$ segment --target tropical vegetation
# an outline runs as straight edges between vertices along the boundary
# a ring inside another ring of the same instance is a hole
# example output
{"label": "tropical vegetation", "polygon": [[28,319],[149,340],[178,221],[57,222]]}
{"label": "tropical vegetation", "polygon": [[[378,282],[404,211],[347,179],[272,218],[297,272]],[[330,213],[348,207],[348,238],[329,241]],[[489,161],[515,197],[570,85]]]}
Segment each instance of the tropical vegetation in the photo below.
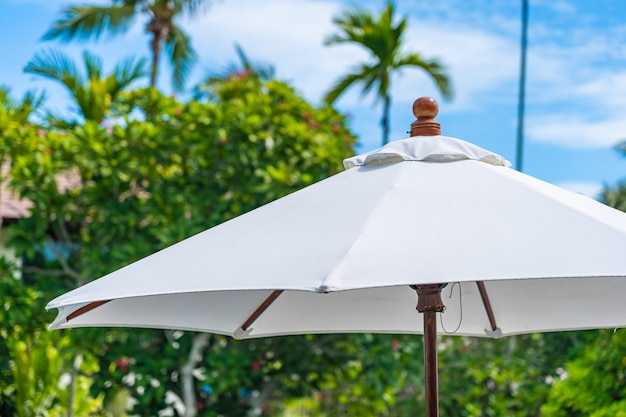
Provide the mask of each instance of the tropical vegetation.
{"label": "tropical vegetation", "polygon": [[[146,75],[145,60],[141,59],[128,58],[118,65],[111,74],[104,77],[102,60],[88,52],[83,53],[84,74],[79,71],[72,59],[62,52],[55,50],[47,50],[37,53],[25,67],[23,71],[50,79],[61,84],[67,91],[75,107],[74,111],[79,118],[96,122],[100,122],[110,114],[112,106],[119,95],[135,81]],[[50,115],[53,119],[60,120],[58,116]]]}
{"label": "tropical vegetation", "polygon": [[331,105],[347,90],[355,84],[363,84],[363,94],[367,93],[374,88],[377,100],[382,100],[383,113],[381,121],[383,146],[389,141],[389,135],[392,79],[400,70],[410,67],[420,68],[433,80],[444,98],[449,99],[453,96],[452,87],[444,66],[441,62],[435,59],[429,60],[425,59],[418,53],[403,51],[405,31],[408,23],[407,18],[403,16],[397,23],[395,14],[396,6],[395,1],[388,0],[385,7],[380,16],[375,16],[363,6],[355,4],[332,21],[338,27],[339,33],[331,35],[325,41],[325,45],[332,45],[348,43],[357,45],[368,51],[370,58],[368,62],[359,64],[353,68],[351,72],[336,81],[326,94],[324,100]]}
{"label": "tropical vegetation", "polygon": [[[75,113],[50,116],[44,109],[45,97],[29,93],[15,99],[7,88],[0,88],[0,158],[3,182],[15,197],[30,201],[29,216],[3,224],[0,237],[9,250],[0,259],[0,415],[25,417],[149,415],[153,416],[218,417],[278,416],[287,417],[374,416],[393,417],[423,414],[424,393],[422,339],[412,335],[312,335],[240,341],[217,335],[178,331],[88,328],[49,332],[46,327],[54,315],[44,311],[45,303],[55,296],[196,233],[340,171],[342,159],[351,154],[356,141],[345,116],[328,105],[315,106],[303,99],[290,84],[276,79],[269,66],[253,62],[238,48],[239,62],[207,78],[198,97],[186,101],[133,83],[147,72],[143,60],[125,60],[107,75],[100,60],[87,52],[83,56],[84,72],[64,53],[50,49],[36,54],[24,70],[64,85],[71,97]],[[440,398],[442,415],[493,416],[624,416],[626,397],[624,372],[626,339],[622,330],[523,335],[493,341],[452,336],[440,339]],[[382,25],[391,31],[397,43],[407,24],[404,18],[394,27],[394,4],[389,2],[379,18],[353,16],[360,26],[346,26],[345,34],[369,44],[369,37],[353,28]],[[141,6],[198,7],[201,2],[116,1],[113,6],[137,13]],[[122,29],[93,10],[91,25],[59,26],[58,33],[79,33],[90,28]],[[604,201],[626,210],[626,186],[606,187]],[[364,71],[367,89],[383,81]],[[88,16],[89,8],[74,7],[68,16]],[[433,67],[447,86],[442,67]]]}
{"label": "tropical vegetation", "polygon": [[53,23],[51,27],[43,36],[44,40],[60,39],[64,41],[98,39],[103,33],[108,32],[112,35],[118,35],[126,32],[140,16],[146,17],[145,32],[151,35],[150,50],[152,58],[150,84],[152,88],[156,86],[157,77],[161,53],[164,47],[168,54],[170,62],[173,66],[172,83],[176,89],[182,89],[193,65],[197,59],[197,55],[191,44],[190,38],[175,21],[183,15],[193,16],[209,3],[205,0],[111,0],[109,4],[97,4],[81,6],[74,5],[65,7],[61,13],[61,17]]}

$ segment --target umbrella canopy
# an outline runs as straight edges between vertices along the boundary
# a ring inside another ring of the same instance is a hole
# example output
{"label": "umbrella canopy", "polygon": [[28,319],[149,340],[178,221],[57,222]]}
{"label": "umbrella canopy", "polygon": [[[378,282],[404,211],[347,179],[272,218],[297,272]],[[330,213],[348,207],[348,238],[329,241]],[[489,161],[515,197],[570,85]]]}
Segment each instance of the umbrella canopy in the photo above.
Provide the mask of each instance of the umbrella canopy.
{"label": "umbrella canopy", "polygon": [[[455,138],[435,136],[411,138],[391,143],[381,149],[345,160],[346,171],[197,235],[51,301],[47,308],[59,308],[59,315],[50,328],[89,326],[127,326],[188,329],[221,333],[240,338],[303,333],[352,332],[420,333],[422,329],[415,315],[415,293],[409,285],[450,283],[443,293],[451,292],[442,324],[462,335],[503,335],[552,330],[626,326],[626,278],[626,215],[584,196],[569,192],[511,169],[502,157]],[[499,332],[494,333],[477,283],[483,282]],[[267,302],[274,301],[252,323],[244,324]]]}
{"label": "umbrella canopy", "polygon": [[[626,214],[511,169],[503,158],[464,141],[439,135],[435,101],[419,99],[413,107],[418,120],[412,126],[412,138],[393,142],[375,151],[346,160],[344,172],[208,230],[50,301],[47,308],[60,310],[51,328],[94,326],[118,326],[186,329],[213,332],[244,338],[290,334],[354,332],[424,333],[425,344],[427,416],[437,416],[436,333],[451,330],[460,335],[497,336],[532,332],[626,326],[626,256]],[[419,297],[417,310],[425,313],[423,326],[414,312],[416,290]],[[444,309],[439,292],[446,296],[447,310],[438,323],[434,317]]]}

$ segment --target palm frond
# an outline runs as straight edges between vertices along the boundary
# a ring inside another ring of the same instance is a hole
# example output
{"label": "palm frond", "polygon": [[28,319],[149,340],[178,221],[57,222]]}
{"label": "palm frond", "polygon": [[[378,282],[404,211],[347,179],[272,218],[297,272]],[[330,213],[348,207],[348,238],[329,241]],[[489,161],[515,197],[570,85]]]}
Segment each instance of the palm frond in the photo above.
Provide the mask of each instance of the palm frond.
{"label": "palm frond", "polygon": [[369,89],[368,84],[375,82],[375,77],[372,77],[372,71],[373,67],[365,65],[360,65],[348,74],[338,79],[324,96],[323,101],[328,104],[332,104],[349,88],[356,83],[363,82],[367,85],[366,86],[363,91],[365,95]]}
{"label": "palm frond", "polygon": [[[84,119],[99,122],[109,113],[112,104],[121,91],[138,78],[146,75],[146,59],[141,59],[137,62],[132,58],[127,59],[117,66],[111,74],[103,79],[102,60],[98,57],[85,52],[83,56],[83,63],[85,67],[86,77],[78,71],[73,61],[62,53],[52,50],[46,50],[35,55],[25,68],[25,72],[32,73],[51,79],[64,85],[71,95],[79,113]],[[59,124],[58,120],[54,123]]]}
{"label": "palm frond", "polygon": [[69,41],[74,39],[87,40],[91,38],[98,39],[103,32],[107,30],[114,34],[126,31],[130,26],[135,15],[135,8],[133,5],[121,4],[122,5],[102,6],[69,6],[62,11],[63,16],[54,22],[52,26],[43,36],[42,40],[49,40],[59,38],[64,41]]}
{"label": "palm frond", "polygon": [[335,18],[333,21],[340,29],[342,33],[329,35],[325,40],[325,45],[345,43],[353,43],[366,49],[378,60],[383,60],[397,52],[401,44],[401,39],[407,24],[406,18],[402,18],[394,27],[395,2],[389,1],[377,21],[369,11],[359,5],[354,5],[343,13],[340,17]]}
{"label": "palm frond", "polygon": [[189,15],[193,15],[206,9],[210,5],[211,1],[203,0],[175,0],[168,2],[171,6],[176,14],[185,13]]}
{"label": "palm frond", "polygon": [[42,106],[46,98],[45,92],[37,93],[31,91],[27,91],[24,95],[19,106],[22,110],[27,109],[29,112],[36,111]]}
{"label": "palm frond", "polygon": [[413,66],[423,69],[435,82],[443,97],[448,100],[452,99],[454,95],[452,86],[444,65],[439,60],[423,60],[419,54],[411,53],[410,54],[402,55],[394,62],[393,67],[398,68],[408,66]]}
{"label": "palm frond", "polygon": [[59,51],[49,49],[35,54],[35,55],[24,68],[24,72],[39,75],[61,83],[71,92],[84,85],[85,81],[72,60],[66,55]]}
{"label": "palm frond", "polygon": [[11,114],[11,119],[16,122],[25,123],[32,113],[40,109],[45,99],[45,94],[43,93],[37,94],[31,91],[27,91],[21,100],[17,100],[11,97],[9,88],[4,86],[0,86],[0,114],[5,113]]}
{"label": "palm frond", "polygon": [[181,30],[177,26],[173,26],[169,37],[166,41],[166,48],[170,56],[171,61],[174,68],[173,75],[173,84],[175,89],[179,90],[183,88],[184,84],[190,73],[192,67],[197,60],[197,55],[191,44],[189,37]]}
{"label": "palm frond", "polygon": [[371,27],[372,27],[374,22],[372,16],[367,9],[357,4],[354,4],[340,16],[333,18],[333,22],[342,32],[338,34],[333,34],[327,37],[324,42],[325,45],[330,45],[344,43],[348,42],[361,43],[366,31]]}
{"label": "palm frond", "polygon": [[101,78],[102,76],[102,70],[103,64],[102,59],[92,54],[87,51],[83,52],[83,62],[85,66],[86,74],[88,80],[92,79]]}
{"label": "palm frond", "polygon": [[132,83],[140,78],[148,76],[150,72],[147,66],[148,62],[147,58],[141,58],[137,60],[133,57],[127,58],[116,66],[114,72],[107,77],[108,83],[108,87],[107,89],[112,96],[116,96],[120,92],[132,84]]}
{"label": "palm frond", "polygon": [[264,80],[268,80],[274,77],[275,73],[275,67],[269,64],[258,62],[253,62],[247,55],[239,44],[235,44],[235,50],[239,59],[239,63],[232,63],[228,66],[229,71],[227,75],[242,69],[249,71],[252,75]]}
{"label": "palm frond", "polygon": [[263,82],[275,78],[275,67],[270,64],[259,62],[253,62],[244,51],[242,47],[236,43],[234,47],[240,62],[232,62],[223,68],[218,70],[208,72],[203,81],[194,87],[194,98],[198,99],[210,97],[213,89],[233,74],[244,73],[248,76],[255,77]]}

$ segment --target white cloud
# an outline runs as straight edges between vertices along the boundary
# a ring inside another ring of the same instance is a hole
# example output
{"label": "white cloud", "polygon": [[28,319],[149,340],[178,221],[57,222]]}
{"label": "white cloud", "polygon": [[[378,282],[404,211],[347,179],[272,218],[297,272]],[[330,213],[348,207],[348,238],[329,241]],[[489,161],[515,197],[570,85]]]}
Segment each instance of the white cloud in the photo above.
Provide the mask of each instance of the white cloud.
{"label": "white cloud", "polygon": [[[367,53],[356,45],[323,46],[324,38],[337,30],[331,19],[343,9],[341,1],[301,0],[297,2],[278,0],[257,1],[249,0],[232,0],[215,4],[207,15],[189,21],[185,26],[192,35],[195,47],[204,62],[219,62],[223,65],[234,57],[233,46],[237,41],[251,58],[266,61],[276,66],[280,77],[291,81],[310,99],[317,101],[336,79],[347,72],[354,65],[368,59]],[[503,83],[514,82],[517,75],[517,54],[514,43],[510,39],[490,33],[486,30],[451,24],[443,25],[438,22],[421,21],[413,26],[409,25],[406,35],[406,50],[420,52],[426,60],[436,58],[447,66],[456,90],[456,97],[451,109],[458,110],[475,106],[475,97],[487,91],[498,91]],[[393,92],[394,102],[412,102],[419,95],[437,95],[434,83],[419,70],[407,69],[396,80]],[[370,106],[371,101],[364,102],[357,89],[340,100],[343,106]]]}
{"label": "white cloud", "polygon": [[530,69],[535,73],[529,77],[529,93],[527,99],[527,118],[526,123],[528,136],[531,141],[546,142],[572,148],[588,148],[612,146],[626,137],[626,119],[623,112],[626,101],[626,70],[615,69],[611,66],[600,66],[588,64],[587,53],[580,53],[589,48],[584,45],[568,49],[549,48],[538,52],[533,61],[535,65]]}
{"label": "white cloud", "polygon": [[580,118],[581,114],[557,114],[550,116],[539,116],[529,117],[526,122],[528,136],[533,140],[574,148],[611,147],[626,137],[626,118],[609,118],[602,120],[591,120],[587,118]]}
{"label": "white cloud", "polygon": [[[512,40],[484,29],[449,23],[445,25],[428,22],[423,22],[407,31],[407,47],[422,54],[427,59],[437,58],[448,68],[455,92],[455,99],[448,111],[475,111],[477,102],[482,101],[481,97],[497,93],[501,95],[505,85],[515,85],[518,75],[519,53]],[[398,91],[415,94],[415,89],[401,87]],[[415,96],[399,95],[406,100],[415,100]],[[515,94],[511,94],[509,100],[515,101]]]}
{"label": "white cloud", "polygon": [[275,66],[279,77],[293,82],[300,91],[311,100],[319,100],[324,90],[328,88],[335,79],[346,71],[350,65],[363,59],[366,55],[357,48],[337,47],[327,47],[323,45],[324,37],[335,31],[331,18],[341,10],[341,2],[305,0],[294,2],[279,0],[269,0],[261,2],[252,0],[233,0],[222,3],[215,4],[210,13],[199,19],[191,20],[186,26],[188,31],[192,34],[195,47],[204,62],[214,62],[218,67],[232,61],[234,54],[233,44],[239,43],[251,59],[264,61]]}

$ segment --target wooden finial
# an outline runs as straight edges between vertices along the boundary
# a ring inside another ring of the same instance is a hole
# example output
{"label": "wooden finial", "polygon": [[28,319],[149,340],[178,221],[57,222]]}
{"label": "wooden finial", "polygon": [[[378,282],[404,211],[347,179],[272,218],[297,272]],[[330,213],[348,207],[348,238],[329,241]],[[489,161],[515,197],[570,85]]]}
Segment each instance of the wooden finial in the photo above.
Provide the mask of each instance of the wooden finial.
{"label": "wooden finial", "polygon": [[427,97],[420,97],[413,104],[413,112],[417,119],[411,125],[411,136],[432,136],[441,135],[441,131],[440,124],[433,119],[438,113],[438,104],[433,98]]}

